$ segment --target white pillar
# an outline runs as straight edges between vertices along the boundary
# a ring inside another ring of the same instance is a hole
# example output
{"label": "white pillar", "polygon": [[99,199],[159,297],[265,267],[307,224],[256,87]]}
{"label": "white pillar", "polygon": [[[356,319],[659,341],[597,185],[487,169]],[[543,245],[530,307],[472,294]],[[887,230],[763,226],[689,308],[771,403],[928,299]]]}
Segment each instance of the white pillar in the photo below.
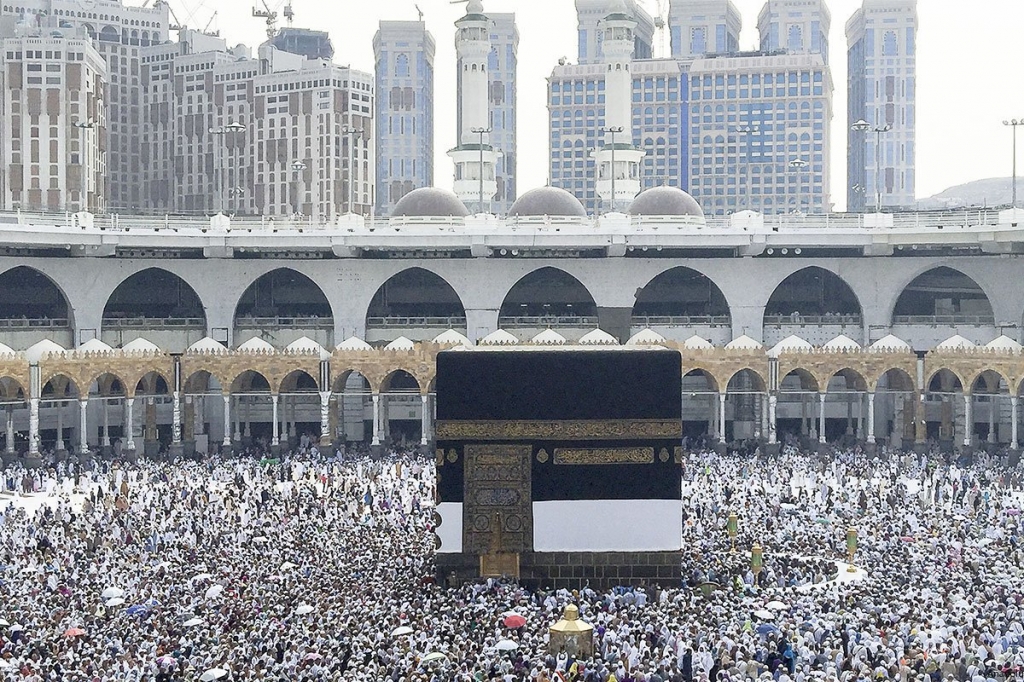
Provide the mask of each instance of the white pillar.
{"label": "white pillar", "polygon": [[104,447],[110,447],[109,428],[109,417],[108,402],[105,396],[102,400],[102,407],[103,423],[101,445]]}
{"label": "white pillar", "polygon": [[9,453],[15,453],[15,448],[14,415],[14,410],[13,406],[8,406],[7,410],[6,431],[6,451]]}
{"label": "white pillar", "polygon": [[992,444],[996,444],[996,412],[998,405],[998,394],[991,394],[989,397],[989,426],[987,440],[988,443]]}
{"label": "white pillar", "polygon": [[174,391],[172,395],[172,444],[180,444],[182,435],[181,418],[181,404],[179,391]]}
{"label": "white pillar", "polygon": [[278,412],[278,395],[274,394],[271,395],[272,407],[272,438],[271,445],[275,446],[279,445],[279,435]]}
{"label": "white pillar", "polygon": [[[233,427],[234,440],[241,443],[242,437],[242,425],[241,418],[242,412],[241,404],[242,397],[240,395],[234,399],[235,403],[234,428]],[[248,411],[248,405],[245,410]]]}
{"label": "white pillar", "polygon": [[88,398],[82,398],[79,402],[80,409],[79,442],[80,455],[88,451],[87,409],[88,405]]}
{"label": "white pillar", "polygon": [[965,428],[963,445],[969,447],[972,443],[973,425],[972,400],[972,395],[969,393],[963,393],[965,411],[964,415]]}
{"label": "white pillar", "polygon": [[329,419],[330,417],[330,405],[331,391],[320,392],[320,414],[321,436],[320,438],[322,443],[329,443],[331,439]]}
{"label": "white pillar", "polygon": [[231,398],[230,394],[223,394],[223,432],[224,434],[222,442],[223,446],[231,446]]}
{"label": "white pillar", "polygon": [[826,393],[819,393],[819,426],[818,441],[823,444],[826,442],[825,425],[825,409]]}
{"label": "white pillar", "polygon": [[380,395],[375,392],[372,396],[373,417],[372,422],[372,445],[380,445],[380,429],[379,425],[380,417]]}
{"label": "white pillar", "polygon": [[134,397],[130,397],[126,399],[126,423],[125,427],[127,440],[126,443],[126,448],[129,450],[135,450],[134,431]]}
{"label": "white pillar", "polygon": [[719,443],[726,443],[726,430],[725,426],[726,422],[726,400],[727,396],[725,392],[721,392],[719,395]]}
{"label": "white pillar", "polygon": [[63,439],[63,414],[64,406],[63,401],[57,401],[57,428],[55,450],[60,451],[65,450],[65,445]]}
{"label": "white pillar", "polygon": [[39,398],[31,398],[29,402],[30,411],[29,420],[29,455],[39,455]]}
{"label": "white pillar", "polygon": [[1018,450],[1018,403],[1019,399],[1017,395],[1013,395],[1010,397],[1011,403],[1011,449]]}
{"label": "white pillar", "polygon": [[421,445],[428,445],[430,434],[429,432],[430,428],[429,396],[425,395],[421,395]]}
{"label": "white pillar", "polygon": [[776,394],[773,393],[769,395],[768,402],[768,440],[769,444],[777,444],[777,403],[778,399]]}
{"label": "white pillar", "polygon": [[867,443],[876,443],[875,434],[875,419],[874,402],[875,396],[874,392],[870,392],[867,394],[868,402],[867,425]]}

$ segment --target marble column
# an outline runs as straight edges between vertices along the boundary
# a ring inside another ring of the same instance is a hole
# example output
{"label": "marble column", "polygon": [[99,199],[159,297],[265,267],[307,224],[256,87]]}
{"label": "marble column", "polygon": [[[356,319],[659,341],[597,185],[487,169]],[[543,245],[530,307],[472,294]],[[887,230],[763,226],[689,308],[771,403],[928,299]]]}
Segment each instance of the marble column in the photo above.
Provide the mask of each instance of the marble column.
{"label": "marble column", "polygon": [[428,444],[430,436],[430,415],[429,396],[425,395],[421,395],[421,440],[420,444],[424,446]]}
{"label": "marble column", "polygon": [[29,454],[32,456],[38,456],[39,452],[39,398],[30,398],[29,405],[30,410],[29,417]]}
{"label": "marble column", "polygon": [[57,422],[56,437],[55,450],[59,452],[65,450],[65,444],[63,438],[64,423],[63,423],[64,401],[56,401],[57,415]]}
{"label": "marble column", "polygon": [[88,451],[87,409],[88,405],[88,398],[83,398],[79,400],[80,413],[79,426],[79,455],[81,456]]}
{"label": "marble column", "polygon": [[1019,448],[1018,441],[1018,409],[1019,397],[1015,395],[1010,396],[1011,404],[1011,443],[1010,447],[1015,450]]}
{"label": "marble column", "polygon": [[125,421],[126,448],[128,450],[135,450],[134,431],[134,397],[130,397],[126,399],[126,417]]}
{"label": "marble column", "polygon": [[380,395],[376,393],[372,394],[372,407],[373,411],[372,426],[372,440],[371,444],[375,446],[380,445],[380,429],[379,425],[380,419]]}
{"label": "marble column", "polygon": [[867,417],[867,443],[876,443],[875,434],[875,393],[870,391],[867,395],[868,404]]}
{"label": "marble column", "polygon": [[6,446],[5,448],[7,453],[15,453],[14,406],[8,406],[6,412]]}
{"label": "marble column", "polygon": [[778,399],[776,394],[773,393],[769,395],[768,402],[768,444],[777,444],[777,403]]}
{"label": "marble column", "polygon": [[992,394],[989,396],[988,407],[988,418],[989,416],[987,442],[994,445],[997,441],[996,436],[996,413],[998,406],[998,394]]}
{"label": "marble column", "polygon": [[973,420],[973,402],[971,393],[963,393],[965,415],[964,418],[964,438],[963,443],[966,448],[972,446],[973,429],[974,425]]}
{"label": "marble column", "polygon": [[726,443],[726,404],[727,396],[725,392],[721,392],[719,395],[719,443]]}
{"label": "marble column", "polygon": [[826,426],[825,422],[826,418],[825,414],[826,408],[826,393],[819,393],[819,428],[818,441],[822,444],[826,443]]}
{"label": "marble column", "polygon": [[174,391],[172,394],[172,444],[177,445],[181,443],[182,432],[181,423],[182,419],[181,408],[180,392]]}
{"label": "marble column", "polygon": [[272,409],[272,437],[271,446],[279,446],[279,434],[278,411],[278,403],[279,397],[275,394],[271,395]]}
{"label": "marble column", "polygon": [[232,441],[231,424],[232,426],[231,415],[231,394],[223,394],[223,438],[222,445],[227,447],[231,446]]}

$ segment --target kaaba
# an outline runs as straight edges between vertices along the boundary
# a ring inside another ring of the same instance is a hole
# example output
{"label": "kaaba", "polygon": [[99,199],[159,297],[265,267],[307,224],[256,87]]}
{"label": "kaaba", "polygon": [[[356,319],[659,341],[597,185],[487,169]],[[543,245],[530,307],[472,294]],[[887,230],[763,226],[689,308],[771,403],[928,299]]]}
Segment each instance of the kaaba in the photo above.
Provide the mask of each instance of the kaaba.
{"label": "kaaba", "polygon": [[437,543],[436,567],[439,579],[463,581],[485,576],[513,575],[527,585],[567,587],[643,584],[676,585],[679,579],[681,539],[681,357],[677,351],[665,349],[563,347],[559,348],[455,349],[438,353],[436,379]]}

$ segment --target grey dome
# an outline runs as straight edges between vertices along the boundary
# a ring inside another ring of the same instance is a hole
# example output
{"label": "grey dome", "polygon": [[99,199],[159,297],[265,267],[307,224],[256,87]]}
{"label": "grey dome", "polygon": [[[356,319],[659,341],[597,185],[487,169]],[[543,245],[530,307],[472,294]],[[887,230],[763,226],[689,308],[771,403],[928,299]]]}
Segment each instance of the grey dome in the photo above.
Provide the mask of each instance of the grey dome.
{"label": "grey dome", "polygon": [[704,213],[697,201],[686,192],[678,188],[669,186],[659,186],[641,192],[633,201],[628,210],[628,214],[636,216],[691,216],[703,218]]}
{"label": "grey dome", "polygon": [[469,215],[469,211],[452,191],[434,187],[424,187],[413,190],[401,198],[396,204],[391,217],[465,217]]}
{"label": "grey dome", "polygon": [[558,217],[587,217],[586,210],[580,201],[572,194],[561,188],[547,186],[531,190],[522,195],[514,202],[509,211],[508,216],[531,217],[547,216]]}

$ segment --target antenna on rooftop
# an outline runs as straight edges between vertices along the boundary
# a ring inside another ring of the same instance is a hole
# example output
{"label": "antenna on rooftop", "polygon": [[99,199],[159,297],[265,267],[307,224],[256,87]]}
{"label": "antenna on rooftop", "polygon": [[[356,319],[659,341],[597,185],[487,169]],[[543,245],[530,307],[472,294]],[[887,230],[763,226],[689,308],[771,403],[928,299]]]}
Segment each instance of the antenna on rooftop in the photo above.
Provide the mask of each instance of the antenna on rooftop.
{"label": "antenna on rooftop", "polygon": [[414,4],[414,6],[418,14],[418,19],[421,23],[422,22],[424,18],[424,14],[422,10],[420,8],[418,4]]}

